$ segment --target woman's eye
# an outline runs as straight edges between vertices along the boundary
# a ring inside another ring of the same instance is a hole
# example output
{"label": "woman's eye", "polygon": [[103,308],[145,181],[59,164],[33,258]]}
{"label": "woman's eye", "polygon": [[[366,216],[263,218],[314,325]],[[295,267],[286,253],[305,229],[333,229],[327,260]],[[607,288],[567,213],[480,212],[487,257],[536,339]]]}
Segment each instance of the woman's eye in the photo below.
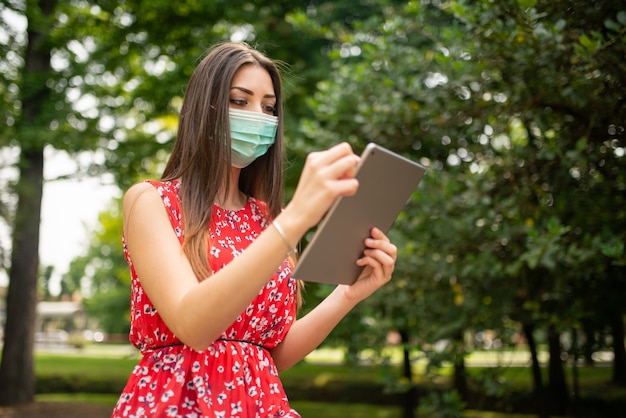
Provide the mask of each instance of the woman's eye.
{"label": "woman's eye", "polygon": [[246,101],[241,99],[230,99],[230,103],[235,105],[238,106],[244,106],[246,105]]}
{"label": "woman's eye", "polygon": [[277,108],[273,105],[265,105],[264,107],[264,111],[269,114],[275,115],[276,109]]}

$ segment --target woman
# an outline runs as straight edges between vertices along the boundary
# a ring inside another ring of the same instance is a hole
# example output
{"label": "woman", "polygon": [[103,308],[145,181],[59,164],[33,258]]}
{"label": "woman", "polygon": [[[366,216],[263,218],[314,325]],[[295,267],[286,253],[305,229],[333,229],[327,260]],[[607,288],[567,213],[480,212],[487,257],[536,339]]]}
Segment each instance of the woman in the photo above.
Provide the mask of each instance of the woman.
{"label": "woman", "polygon": [[130,340],[144,355],[131,375],[113,413],[113,417],[299,417],[288,402],[277,373],[297,363],[320,344],[330,331],[355,305],[391,279],[397,248],[375,227],[366,243],[367,249],[358,264],[366,267],[354,286],[339,286],[308,315],[296,320],[297,285],[291,277],[293,250],[303,234],[317,223],[337,197],[355,194],[359,183],[354,178],[357,157],[346,143],[309,155],[291,203],[282,209],[283,167],[282,98],[280,75],[275,63],[262,54],[242,43],[225,43],[214,47],[196,68],[185,93],[176,141],[161,180],[142,182],[131,187],[124,196],[124,251],[132,275],[131,320]]}

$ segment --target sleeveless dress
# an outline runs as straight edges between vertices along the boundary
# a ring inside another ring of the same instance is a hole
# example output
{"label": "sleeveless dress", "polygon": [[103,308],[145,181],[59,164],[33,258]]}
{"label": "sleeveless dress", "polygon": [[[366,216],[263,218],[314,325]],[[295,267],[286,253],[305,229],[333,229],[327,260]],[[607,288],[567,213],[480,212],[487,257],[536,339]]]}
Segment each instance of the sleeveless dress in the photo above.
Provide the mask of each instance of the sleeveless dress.
{"label": "sleeveless dress", "polygon": [[[286,259],[274,275],[247,308],[225,332],[206,350],[199,352],[181,343],[167,327],[144,291],[123,238],[123,250],[131,272],[131,327],[129,339],[140,351],[143,357],[135,367],[114,409],[112,417],[187,417],[191,418],[210,417],[300,417],[298,413],[290,407],[276,368],[269,351],[282,341],[295,319],[296,282],[291,278],[292,264]],[[269,225],[269,212],[265,203],[250,197],[243,209],[233,211],[214,206],[209,233],[209,262],[212,272],[218,271],[237,256]],[[157,189],[168,212],[172,226],[181,243],[184,235],[179,195],[180,183],[176,181],[148,181]]]}

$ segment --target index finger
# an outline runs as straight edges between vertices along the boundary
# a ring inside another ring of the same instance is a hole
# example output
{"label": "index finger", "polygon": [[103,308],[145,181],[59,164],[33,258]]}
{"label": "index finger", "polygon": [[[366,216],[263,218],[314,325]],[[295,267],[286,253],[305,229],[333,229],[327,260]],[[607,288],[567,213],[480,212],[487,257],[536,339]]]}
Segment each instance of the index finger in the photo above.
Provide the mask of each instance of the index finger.
{"label": "index finger", "polygon": [[346,142],[342,142],[327,149],[328,150],[312,153],[309,156],[318,164],[323,165],[327,165],[331,164],[341,158],[351,155],[355,155],[350,145]]}

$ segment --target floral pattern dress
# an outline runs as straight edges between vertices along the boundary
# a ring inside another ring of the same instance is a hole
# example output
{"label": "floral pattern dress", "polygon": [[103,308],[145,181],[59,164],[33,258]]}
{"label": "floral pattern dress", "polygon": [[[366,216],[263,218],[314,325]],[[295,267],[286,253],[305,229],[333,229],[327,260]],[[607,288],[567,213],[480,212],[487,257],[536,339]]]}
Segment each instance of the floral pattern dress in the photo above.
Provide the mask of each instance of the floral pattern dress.
{"label": "floral pattern dress", "polygon": [[[296,282],[291,278],[292,264],[286,259],[258,295],[230,327],[206,350],[199,352],[181,343],[165,324],[143,289],[133,266],[132,259],[123,239],[125,256],[131,272],[131,328],[129,339],[140,351],[143,357],[135,367],[114,409],[112,417],[191,417],[299,417],[298,413],[290,407],[276,368],[269,351],[282,341],[295,319]],[[240,254],[269,225],[269,214],[266,204],[250,197],[243,209],[233,211],[214,206],[209,235],[209,259],[211,270],[215,273]],[[182,215],[179,196],[180,183],[176,181],[149,181],[158,191],[168,212],[172,226],[181,243],[183,239]]]}

